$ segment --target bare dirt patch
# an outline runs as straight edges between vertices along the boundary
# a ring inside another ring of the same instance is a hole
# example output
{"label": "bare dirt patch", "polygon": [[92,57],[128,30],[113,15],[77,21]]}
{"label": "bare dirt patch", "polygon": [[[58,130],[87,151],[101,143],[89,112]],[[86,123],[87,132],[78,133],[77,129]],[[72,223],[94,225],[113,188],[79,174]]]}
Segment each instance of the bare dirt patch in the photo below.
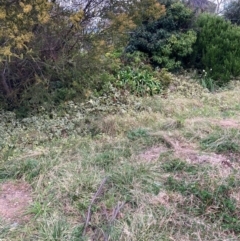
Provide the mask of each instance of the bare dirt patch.
{"label": "bare dirt patch", "polygon": [[228,157],[224,155],[220,154],[203,152],[199,152],[199,150],[196,150],[194,145],[184,142],[183,140],[179,141],[172,140],[167,136],[163,136],[163,137],[169,145],[174,151],[176,156],[185,159],[187,162],[194,163],[202,164],[207,163],[212,165],[221,167],[221,174],[226,175],[230,174],[231,170],[238,168],[235,166],[237,165],[230,162]]}
{"label": "bare dirt patch", "polygon": [[161,138],[168,148],[161,146],[155,146],[148,149],[139,155],[140,158],[148,162],[157,159],[161,154],[170,150],[174,151],[174,155],[179,158],[181,158],[190,163],[203,164],[209,164],[214,166],[219,167],[219,170],[223,176],[227,176],[231,173],[233,169],[239,168],[235,162],[234,163],[230,161],[228,156],[221,154],[212,153],[204,152],[199,151],[195,145],[187,142],[182,139],[178,140],[172,138],[165,134],[161,134]]}
{"label": "bare dirt patch", "polygon": [[169,195],[165,192],[159,192],[159,194],[158,195],[151,198],[150,200],[150,204],[155,205],[160,205],[158,204],[169,207],[170,206],[169,203]]}
{"label": "bare dirt patch", "polygon": [[152,205],[157,205],[155,206],[161,205],[169,208],[172,207],[173,204],[178,205],[176,204],[183,203],[184,201],[184,199],[182,195],[178,193],[168,193],[164,191],[160,191],[158,194],[158,195],[150,197],[149,202]]}
{"label": "bare dirt patch", "polygon": [[168,149],[162,146],[153,146],[142,153],[138,155],[138,159],[139,158],[148,162],[155,160],[159,158],[160,154],[168,151]]}
{"label": "bare dirt patch", "polygon": [[32,201],[31,193],[31,189],[30,185],[24,182],[15,183],[13,182],[8,182],[0,184],[0,217],[5,220],[7,221],[20,223],[29,221],[30,216],[25,214],[28,206],[29,206]]}
{"label": "bare dirt patch", "polygon": [[223,127],[236,128],[240,128],[240,124],[235,120],[229,119],[225,119],[227,120],[223,120],[219,121],[219,125]]}

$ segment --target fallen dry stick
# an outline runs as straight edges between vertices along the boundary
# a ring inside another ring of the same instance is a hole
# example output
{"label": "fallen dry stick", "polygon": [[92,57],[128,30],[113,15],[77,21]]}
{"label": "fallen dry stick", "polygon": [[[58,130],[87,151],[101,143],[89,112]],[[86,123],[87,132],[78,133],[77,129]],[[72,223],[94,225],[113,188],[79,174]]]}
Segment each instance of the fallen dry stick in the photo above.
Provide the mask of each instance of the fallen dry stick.
{"label": "fallen dry stick", "polygon": [[84,226],[83,235],[84,236],[85,236],[87,227],[88,227],[89,222],[91,218],[91,210],[92,206],[97,198],[101,193],[104,185],[106,182],[108,178],[109,177],[105,177],[102,181],[97,191],[93,197],[89,206],[88,209],[86,221]]}

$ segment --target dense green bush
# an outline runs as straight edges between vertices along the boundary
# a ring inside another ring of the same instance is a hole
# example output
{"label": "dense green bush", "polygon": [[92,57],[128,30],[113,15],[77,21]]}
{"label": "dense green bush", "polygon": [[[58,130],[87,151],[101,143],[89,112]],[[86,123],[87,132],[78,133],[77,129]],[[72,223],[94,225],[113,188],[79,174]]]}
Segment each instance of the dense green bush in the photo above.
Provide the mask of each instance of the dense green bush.
{"label": "dense green bush", "polygon": [[202,14],[198,19],[196,25],[198,30],[198,34],[196,44],[195,42],[192,64],[199,69],[204,69],[210,78],[214,79],[216,84],[220,87],[229,81],[231,77],[240,75],[240,29],[237,25],[232,25],[231,22],[227,21],[222,17],[208,14]]}
{"label": "dense green bush", "polygon": [[182,63],[185,59],[192,51],[192,46],[196,39],[196,33],[192,30],[190,28],[192,21],[193,15],[192,11],[182,4],[180,3],[174,3],[166,10],[166,15],[162,17],[158,20],[153,22],[149,22],[138,28],[136,30],[132,35],[130,39],[129,43],[126,49],[127,52],[131,52],[140,51],[147,54],[153,64],[158,66],[162,68],[166,68],[170,70],[180,67]]}

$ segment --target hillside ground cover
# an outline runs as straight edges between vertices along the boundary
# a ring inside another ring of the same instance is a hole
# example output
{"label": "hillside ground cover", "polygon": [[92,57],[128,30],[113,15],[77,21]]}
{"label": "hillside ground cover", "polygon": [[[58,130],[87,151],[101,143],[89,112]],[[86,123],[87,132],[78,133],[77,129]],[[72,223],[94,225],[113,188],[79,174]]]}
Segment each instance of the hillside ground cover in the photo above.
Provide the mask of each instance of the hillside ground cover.
{"label": "hillside ground cover", "polygon": [[90,99],[84,104],[66,103],[48,115],[44,110],[39,110],[39,115],[18,120],[12,112],[1,112],[0,167],[0,239],[8,241],[52,240],[99,240],[144,241],[148,240],[207,241],[236,241],[240,239],[240,114],[240,85],[232,81],[227,88],[214,93],[207,92],[191,78],[184,76],[177,76],[167,91],[161,96],[134,98],[128,95],[125,102],[118,103],[114,100]]}

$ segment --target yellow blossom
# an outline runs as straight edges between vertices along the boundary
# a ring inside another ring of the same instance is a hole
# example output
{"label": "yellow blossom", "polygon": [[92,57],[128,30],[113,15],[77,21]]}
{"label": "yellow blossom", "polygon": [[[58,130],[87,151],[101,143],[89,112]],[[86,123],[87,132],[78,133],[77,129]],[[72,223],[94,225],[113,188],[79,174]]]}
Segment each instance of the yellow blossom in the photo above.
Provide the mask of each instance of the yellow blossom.
{"label": "yellow blossom", "polygon": [[13,55],[12,54],[10,48],[10,46],[8,46],[0,48],[0,55],[9,56]]}
{"label": "yellow blossom", "polygon": [[23,2],[19,2],[19,4],[23,9],[24,7],[25,6]]}
{"label": "yellow blossom", "polygon": [[11,28],[12,28],[13,33],[17,34],[19,31],[18,26],[17,28],[16,24],[13,24]]}
{"label": "yellow blossom", "polygon": [[69,18],[73,24],[76,24],[81,21],[84,15],[84,12],[81,10],[76,13],[70,16],[70,18]]}
{"label": "yellow blossom", "polygon": [[24,6],[23,11],[24,13],[28,13],[32,10],[32,6],[29,4],[28,4]]}
{"label": "yellow blossom", "polygon": [[5,19],[6,17],[6,11],[1,9],[0,14],[0,19]]}
{"label": "yellow blossom", "polygon": [[38,21],[43,24],[47,23],[50,19],[50,18],[49,14],[45,13],[44,13],[40,15],[39,13],[38,17]]}
{"label": "yellow blossom", "polygon": [[23,13],[19,13],[17,16],[18,19],[23,19]]}

